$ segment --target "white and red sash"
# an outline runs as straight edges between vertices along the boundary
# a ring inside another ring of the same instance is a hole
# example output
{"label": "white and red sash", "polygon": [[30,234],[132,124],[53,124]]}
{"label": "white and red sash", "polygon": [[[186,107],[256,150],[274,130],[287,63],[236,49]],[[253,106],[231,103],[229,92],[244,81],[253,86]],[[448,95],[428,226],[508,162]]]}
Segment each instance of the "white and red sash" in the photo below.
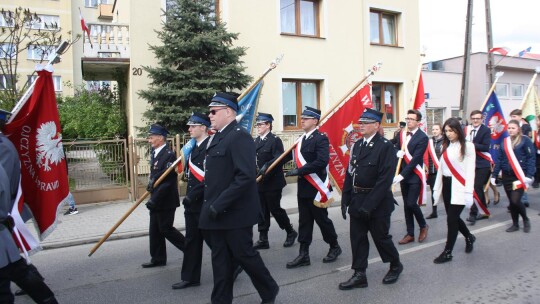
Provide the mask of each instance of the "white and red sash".
{"label": "white and red sash", "polygon": [[[328,165],[326,169],[327,173],[324,181],[315,173],[303,176],[318,192],[314,200],[314,205],[323,208],[327,208],[333,200],[332,196],[332,192],[330,190],[330,183],[328,171]],[[301,155],[301,150],[302,140],[305,136],[301,136],[297,142],[294,152],[294,158],[297,168],[301,168],[307,163],[302,154]]]}
{"label": "white and red sash", "polygon": [[438,170],[440,165],[439,160],[437,157],[434,145],[433,140],[430,139],[428,142],[429,142],[428,147],[428,151],[429,155],[432,160],[433,163],[436,170]]}
{"label": "white and red sash", "polygon": [[190,172],[199,182],[203,182],[204,180],[205,173],[204,170],[201,169],[191,162],[191,157],[189,157],[189,161],[188,164]]}
{"label": "white and red sash", "polygon": [[[494,163],[491,156],[489,152],[486,152],[476,151],[476,155],[488,161],[493,165]],[[472,142],[473,139],[470,136],[470,134],[468,134],[468,127],[470,126],[465,126],[464,128],[464,132],[466,136],[466,141],[468,141]]]}
{"label": "white and red sash", "polygon": [[508,161],[512,168],[514,173],[517,177],[519,181],[516,186],[517,189],[521,189],[522,187],[525,191],[527,188],[527,186],[525,182],[525,175],[519,163],[513,150],[511,140],[509,136],[504,139],[503,144],[505,152],[507,156]]}
{"label": "white and red sash", "polygon": [[[422,166],[416,165],[413,171],[419,177],[421,181],[420,194],[418,201],[418,205],[422,206],[425,205],[426,199],[427,199],[426,194],[426,173]],[[407,132],[404,130],[402,130],[400,135],[402,144],[405,148],[405,154],[403,158],[408,165],[412,159],[412,156],[408,149]]]}
{"label": "white and red sash", "polygon": [[[454,163],[449,159],[447,149],[442,155],[444,163],[445,163],[450,170],[452,174],[459,183],[464,187],[465,187],[465,179],[463,169],[459,163]],[[490,215],[489,211],[488,210],[484,208],[482,204],[479,204],[480,201],[477,194],[473,191],[473,200],[476,204],[480,211],[480,212],[485,214]],[[466,205],[467,209],[471,207],[471,205]]]}
{"label": "white and red sash", "polygon": [[539,135],[538,131],[533,131],[533,142],[537,150],[537,155],[540,151],[540,133]]}
{"label": "white and red sash", "polygon": [[19,211],[20,206],[24,203],[24,199],[22,195],[22,190],[20,180],[18,190],[16,197],[15,202],[11,211],[10,215],[14,221],[14,224],[12,236],[20,250],[24,254],[27,261],[30,261],[28,256],[39,251],[43,249],[40,244],[34,237],[23,220]]}

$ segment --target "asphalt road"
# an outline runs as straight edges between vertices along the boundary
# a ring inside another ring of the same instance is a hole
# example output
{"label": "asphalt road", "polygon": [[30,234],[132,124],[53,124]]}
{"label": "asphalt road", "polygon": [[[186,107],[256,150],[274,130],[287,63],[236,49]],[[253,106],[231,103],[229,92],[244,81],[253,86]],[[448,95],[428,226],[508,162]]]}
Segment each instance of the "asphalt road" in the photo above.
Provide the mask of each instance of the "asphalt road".
{"label": "asphalt road", "polygon": [[[336,226],[343,253],[336,262],[324,265],[321,261],[328,251],[328,245],[323,242],[318,227],[314,231],[314,241],[310,249],[312,265],[293,270],[285,269],[286,262],[292,260],[298,253],[298,244],[290,248],[281,247],[286,234],[273,221],[270,233],[271,249],[261,251],[264,260],[281,289],[276,303],[401,303],[540,303],[540,215],[540,190],[534,188],[529,198],[533,205],[528,210],[532,225],[532,232],[527,234],[522,232],[506,233],[505,229],[510,225],[510,215],[506,211],[507,201],[504,194],[498,206],[491,206],[492,218],[480,221],[470,228],[477,238],[474,251],[470,254],[464,253],[465,241],[460,235],[454,249],[454,259],[447,264],[437,265],[431,262],[443,249],[446,238],[446,217],[442,211],[438,219],[427,220],[430,226],[428,239],[422,244],[416,243],[398,246],[405,269],[398,282],[393,285],[383,285],[381,281],[388,269],[388,265],[381,262],[375,249],[371,245],[370,264],[367,272],[369,288],[346,291],[338,291],[338,284],[352,276],[348,221],[342,220],[339,208],[330,208],[330,214]],[[205,248],[202,273],[201,286],[184,290],[171,290],[171,284],[179,282],[182,254],[172,246],[168,246],[169,260],[167,266],[153,269],[141,269],[140,264],[149,261],[147,236],[108,242],[91,257],[86,256],[93,245],[85,245],[46,250],[33,257],[33,261],[38,267],[57,296],[60,303],[187,303],[192,304],[209,303],[212,286],[212,276],[209,249]],[[234,303],[259,303],[260,299],[247,275],[243,273],[239,276],[234,288],[235,298]],[[393,215],[391,231],[395,244],[405,233],[405,228],[402,207],[398,207]],[[16,303],[33,303],[27,296],[16,298]],[[298,215],[293,213],[291,220],[297,228]],[[431,207],[426,207],[423,214],[429,214]]]}

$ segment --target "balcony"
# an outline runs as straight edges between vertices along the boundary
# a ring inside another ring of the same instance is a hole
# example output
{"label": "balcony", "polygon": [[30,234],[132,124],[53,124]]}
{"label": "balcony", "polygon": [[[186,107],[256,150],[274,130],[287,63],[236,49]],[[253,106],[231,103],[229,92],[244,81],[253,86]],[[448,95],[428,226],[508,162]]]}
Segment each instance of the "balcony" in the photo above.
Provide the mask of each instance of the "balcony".
{"label": "balcony", "polygon": [[83,79],[87,80],[111,80],[118,69],[125,71],[129,70],[130,58],[129,29],[129,24],[113,23],[106,23],[96,22],[87,24],[90,30],[90,38],[85,34],[83,37],[83,55],[81,59]]}

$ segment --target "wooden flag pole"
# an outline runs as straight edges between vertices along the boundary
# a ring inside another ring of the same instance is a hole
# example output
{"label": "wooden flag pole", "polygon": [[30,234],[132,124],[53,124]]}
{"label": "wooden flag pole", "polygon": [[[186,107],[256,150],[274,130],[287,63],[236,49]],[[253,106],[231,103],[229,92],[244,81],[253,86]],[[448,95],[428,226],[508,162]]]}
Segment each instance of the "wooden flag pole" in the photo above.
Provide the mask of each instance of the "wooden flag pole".
{"label": "wooden flag pole", "polygon": [[494,91],[499,78],[503,76],[504,74],[504,72],[497,72],[495,76],[495,79],[490,89],[487,94],[485,99],[480,108],[481,109],[483,109],[485,106],[490,97],[492,92]]}
{"label": "wooden flag pole", "polygon": [[[150,193],[147,190],[133,205],[116,223],[100,240],[91,250],[88,256],[90,257],[110,236],[140,204],[145,199],[149,196]],[[261,80],[281,62],[283,55],[280,55],[273,61],[268,69],[237,98],[240,99],[244,96]],[[173,170],[177,167],[178,163],[182,160],[182,156],[180,156],[159,178],[154,184],[153,187],[157,187],[166,177]]]}
{"label": "wooden flag pole", "polygon": [[[143,201],[150,195],[150,192],[146,191],[133,205],[116,223],[100,240],[91,250],[88,256],[90,257],[109,237],[127,218],[140,204]],[[157,187],[168,175],[171,172],[176,168],[178,164],[182,159],[181,155],[159,178],[153,185],[153,187]]]}
{"label": "wooden flag pole", "polygon": [[[370,78],[368,77],[372,76],[382,65],[381,61],[368,70],[368,71],[361,81],[355,84],[355,86],[346,94],[329,110],[322,116],[319,122],[322,122],[341,106],[345,99],[359,87]],[[293,145],[284,152],[266,169],[265,174],[267,174],[277,166],[283,159],[287,155],[296,147],[297,141]],[[262,179],[262,175],[257,177],[257,183]]]}

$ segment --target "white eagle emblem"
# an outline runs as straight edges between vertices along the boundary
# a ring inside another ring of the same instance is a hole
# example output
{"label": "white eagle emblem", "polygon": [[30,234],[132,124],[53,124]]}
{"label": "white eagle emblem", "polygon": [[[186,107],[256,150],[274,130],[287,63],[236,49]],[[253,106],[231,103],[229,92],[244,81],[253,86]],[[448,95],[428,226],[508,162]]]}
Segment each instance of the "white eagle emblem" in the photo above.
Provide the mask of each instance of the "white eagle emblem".
{"label": "white eagle emblem", "polygon": [[58,165],[65,157],[63,149],[62,141],[62,137],[60,133],[57,133],[56,124],[52,121],[44,123],[38,128],[36,137],[37,141],[37,148],[36,146],[37,154],[36,156],[37,160],[37,164],[39,168],[43,167],[45,171],[50,171],[51,169],[50,165],[53,164]]}

